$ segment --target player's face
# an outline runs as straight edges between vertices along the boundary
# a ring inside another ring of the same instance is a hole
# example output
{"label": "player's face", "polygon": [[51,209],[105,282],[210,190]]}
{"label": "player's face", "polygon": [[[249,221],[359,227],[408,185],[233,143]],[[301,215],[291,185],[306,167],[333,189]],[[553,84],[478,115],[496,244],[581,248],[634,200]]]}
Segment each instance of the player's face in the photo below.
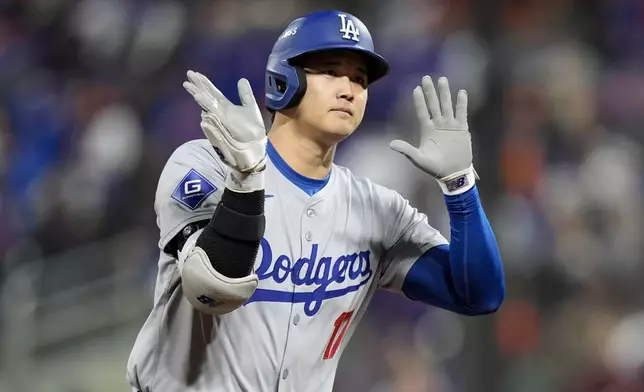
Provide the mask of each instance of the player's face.
{"label": "player's face", "polygon": [[314,129],[324,133],[327,139],[339,141],[350,135],[359,125],[363,118],[368,95],[366,66],[360,56],[351,52],[345,51],[343,52],[323,52],[310,55],[299,65],[305,70],[307,79],[307,90],[297,109],[297,119],[308,129]]}

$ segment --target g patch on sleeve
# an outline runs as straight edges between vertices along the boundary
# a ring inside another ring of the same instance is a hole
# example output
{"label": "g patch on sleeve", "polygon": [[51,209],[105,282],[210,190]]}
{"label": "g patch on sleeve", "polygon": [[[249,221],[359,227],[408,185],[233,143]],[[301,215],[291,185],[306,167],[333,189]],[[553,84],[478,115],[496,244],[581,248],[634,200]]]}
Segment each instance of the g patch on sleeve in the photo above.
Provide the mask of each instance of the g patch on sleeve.
{"label": "g patch on sleeve", "polygon": [[192,210],[194,210],[210,195],[215,192],[218,188],[195,170],[191,169],[175,189],[172,195],[172,198]]}

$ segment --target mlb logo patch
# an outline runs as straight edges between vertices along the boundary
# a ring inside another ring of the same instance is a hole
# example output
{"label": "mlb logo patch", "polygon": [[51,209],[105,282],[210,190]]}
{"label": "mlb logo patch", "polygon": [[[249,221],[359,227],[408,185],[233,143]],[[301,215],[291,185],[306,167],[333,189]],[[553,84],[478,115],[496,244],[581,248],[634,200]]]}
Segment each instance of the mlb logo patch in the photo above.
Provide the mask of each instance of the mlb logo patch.
{"label": "mlb logo patch", "polygon": [[192,168],[175,189],[171,197],[192,210],[196,209],[208,196],[215,192],[218,188],[195,170]]}

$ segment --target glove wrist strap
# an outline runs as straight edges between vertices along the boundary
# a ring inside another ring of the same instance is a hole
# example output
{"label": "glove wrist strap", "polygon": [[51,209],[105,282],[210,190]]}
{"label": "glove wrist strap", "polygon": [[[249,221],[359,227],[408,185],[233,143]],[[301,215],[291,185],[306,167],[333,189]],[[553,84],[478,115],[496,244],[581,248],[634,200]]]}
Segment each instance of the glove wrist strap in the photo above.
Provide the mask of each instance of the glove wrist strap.
{"label": "glove wrist strap", "polygon": [[473,166],[470,166],[469,168],[437,180],[444,194],[450,196],[462,194],[474,187],[477,176]]}
{"label": "glove wrist strap", "polygon": [[231,167],[228,171],[225,181],[225,187],[233,192],[242,193],[250,193],[256,191],[265,189],[264,171],[248,173],[241,172]]}

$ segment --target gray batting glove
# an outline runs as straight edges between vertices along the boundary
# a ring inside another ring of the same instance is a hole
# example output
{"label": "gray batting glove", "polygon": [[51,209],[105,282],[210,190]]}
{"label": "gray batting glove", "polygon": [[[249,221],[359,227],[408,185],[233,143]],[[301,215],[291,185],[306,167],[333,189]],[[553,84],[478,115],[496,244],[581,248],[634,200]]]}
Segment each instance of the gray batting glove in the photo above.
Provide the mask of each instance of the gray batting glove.
{"label": "gray batting glove", "polygon": [[203,109],[201,126],[211,144],[219,149],[223,155],[227,164],[241,172],[251,172],[263,170],[266,157],[266,147],[267,139],[265,125],[248,79],[243,78],[238,81],[238,92],[242,105],[236,105],[230,102],[212,83],[206,76],[189,70],[187,74],[189,80],[183,83],[184,88],[193,96],[195,100]]}
{"label": "gray batting glove", "polygon": [[407,158],[417,167],[435,178],[446,195],[455,195],[463,193],[473,187],[477,177],[472,164],[473,157],[472,153],[471,136],[468,130],[467,117],[467,94],[465,90],[459,90],[454,113],[447,77],[441,77],[438,82],[438,95],[430,76],[424,76],[421,81],[421,86],[417,86],[413,92],[413,101],[420,122],[421,140],[418,149],[403,140],[394,140],[389,144],[392,149],[402,154]]}
{"label": "gray batting glove", "polygon": [[264,122],[250,85],[247,79],[243,78],[238,81],[238,89],[241,105],[236,105],[229,101],[212,83],[206,76],[196,72],[187,71],[188,81],[184,82],[183,86],[193,97],[203,110],[201,116],[201,127],[209,141],[215,148],[227,165],[233,169],[228,173],[225,186],[239,192],[249,192],[264,188],[263,176],[259,175],[264,171],[267,159],[266,154],[267,136]]}

